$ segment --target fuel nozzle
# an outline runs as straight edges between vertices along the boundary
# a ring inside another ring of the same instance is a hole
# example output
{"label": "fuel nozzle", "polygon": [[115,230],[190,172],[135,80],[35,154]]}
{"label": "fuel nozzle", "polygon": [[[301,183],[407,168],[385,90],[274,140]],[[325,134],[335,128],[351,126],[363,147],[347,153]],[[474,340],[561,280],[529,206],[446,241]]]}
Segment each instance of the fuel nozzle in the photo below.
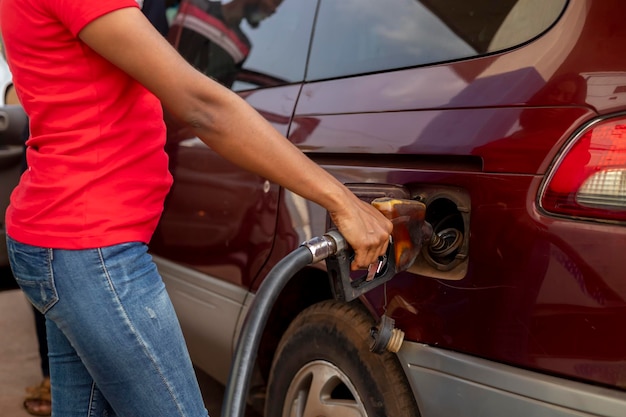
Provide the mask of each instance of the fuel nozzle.
{"label": "fuel nozzle", "polygon": [[350,301],[367,292],[390,279],[399,272],[405,271],[413,264],[419,255],[424,242],[428,242],[432,234],[432,228],[425,220],[426,206],[422,203],[415,200],[387,198],[380,198],[372,201],[372,205],[393,222],[393,229],[389,245],[386,253],[377,266],[366,273],[360,272],[351,272],[350,267],[354,254],[351,248],[346,247],[325,259],[336,299]]}

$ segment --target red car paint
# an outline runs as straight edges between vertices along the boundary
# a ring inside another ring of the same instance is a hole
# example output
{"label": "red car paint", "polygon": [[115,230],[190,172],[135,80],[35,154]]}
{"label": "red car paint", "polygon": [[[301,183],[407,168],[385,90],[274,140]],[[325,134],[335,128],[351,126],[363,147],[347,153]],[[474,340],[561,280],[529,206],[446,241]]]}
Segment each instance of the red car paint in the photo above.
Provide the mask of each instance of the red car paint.
{"label": "red car paint", "polygon": [[[545,373],[620,389],[626,389],[626,283],[623,258],[626,253],[625,223],[558,215],[544,211],[539,204],[541,187],[561,151],[580,129],[598,117],[618,115],[626,110],[626,56],[623,52],[626,30],[622,20],[624,4],[618,0],[572,0],[561,18],[543,35],[517,47],[472,58],[337,79],[317,80],[275,86],[270,78],[267,87],[241,93],[247,100],[309,156],[349,184],[391,184],[401,187],[414,199],[425,190],[444,190],[465,217],[467,251],[463,269],[453,275],[405,272],[363,297],[370,311],[377,316],[387,312],[410,340]],[[152,249],[154,253],[255,292],[272,266],[302,241],[294,226],[303,215],[279,187],[220,160],[207,148],[198,145],[170,124],[172,171],[176,181]],[[281,305],[287,319],[311,302],[300,297],[309,290],[293,288]],[[310,218],[312,230],[325,230],[324,212]],[[601,84],[614,83],[606,95],[599,95]],[[278,333],[285,327],[276,319],[271,328]]]}

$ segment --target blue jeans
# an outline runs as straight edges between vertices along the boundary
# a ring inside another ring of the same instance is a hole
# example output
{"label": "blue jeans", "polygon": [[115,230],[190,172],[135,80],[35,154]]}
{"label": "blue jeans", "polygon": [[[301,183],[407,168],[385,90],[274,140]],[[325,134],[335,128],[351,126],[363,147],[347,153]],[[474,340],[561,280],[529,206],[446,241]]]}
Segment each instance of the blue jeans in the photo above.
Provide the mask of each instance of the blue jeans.
{"label": "blue jeans", "polygon": [[7,238],[11,266],[16,280],[32,304],[46,316],[53,403],[53,416],[64,417],[108,416],[131,417],[199,417],[208,415],[204,404],[178,321],[165,288],[144,243],[130,243],[88,250],[57,250],[26,245]]}

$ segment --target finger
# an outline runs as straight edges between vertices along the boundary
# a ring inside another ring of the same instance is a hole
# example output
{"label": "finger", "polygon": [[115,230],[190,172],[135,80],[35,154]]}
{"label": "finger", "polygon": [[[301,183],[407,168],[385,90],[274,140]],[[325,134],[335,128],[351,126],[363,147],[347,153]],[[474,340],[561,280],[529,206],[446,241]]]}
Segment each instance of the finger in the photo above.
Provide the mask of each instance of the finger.
{"label": "finger", "polygon": [[387,235],[387,238],[373,246],[371,246],[364,250],[360,249],[355,250],[355,257],[352,263],[352,270],[363,269],[367,269],[371,264],[378,263],[379,257],[385,255],[387,251],[389,243],[389,238]]}

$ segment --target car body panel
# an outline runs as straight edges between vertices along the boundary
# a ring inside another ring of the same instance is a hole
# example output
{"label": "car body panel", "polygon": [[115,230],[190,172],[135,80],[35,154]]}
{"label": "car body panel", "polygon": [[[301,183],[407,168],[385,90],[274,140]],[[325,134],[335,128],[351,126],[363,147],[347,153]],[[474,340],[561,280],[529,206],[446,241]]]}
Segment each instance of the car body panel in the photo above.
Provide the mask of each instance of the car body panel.
{"label": "car body panel", "polygon": [[418,403],[423,416],[440,417],[460,415],[489,416],[507,415],[513,417],[522,417],[533,415],[545,417],[587,416],[622,417],[626,406],[626,397],[620,393],[606,388],[596,387],[547,375],[541,375],[522,369],[495,363],[479,358],[415,343],[406,343],[398,353],[406,367],[412,385],[419,394]]}
{"label": "car body panel", "polygon": [[[476,168],[484,172],[493,172],[527,174],[544,174],[560,144],[564,143],[574,131],[574,127],[594,116],[593,111],[583,107],[553,108],[527,108],[517,107],[501,109],[495,108],[435,110],[405,112],[365,113],[327,114],[314,116],[318,122],[315,127],[299,145],[304,152],[313,159],[329,156],[357,161],[360,155],[372,154],[377,156],[363,166],[392,164],[425,169],[455,169],[451,164],[463,157],[470,163],[474,161]],[[553,122],[537,126],[524,126],[525,120],[553,120]],[[295,115],[294,121],[299,121],[301,116]],[[489,122],[496,119],[497,123]]]}

